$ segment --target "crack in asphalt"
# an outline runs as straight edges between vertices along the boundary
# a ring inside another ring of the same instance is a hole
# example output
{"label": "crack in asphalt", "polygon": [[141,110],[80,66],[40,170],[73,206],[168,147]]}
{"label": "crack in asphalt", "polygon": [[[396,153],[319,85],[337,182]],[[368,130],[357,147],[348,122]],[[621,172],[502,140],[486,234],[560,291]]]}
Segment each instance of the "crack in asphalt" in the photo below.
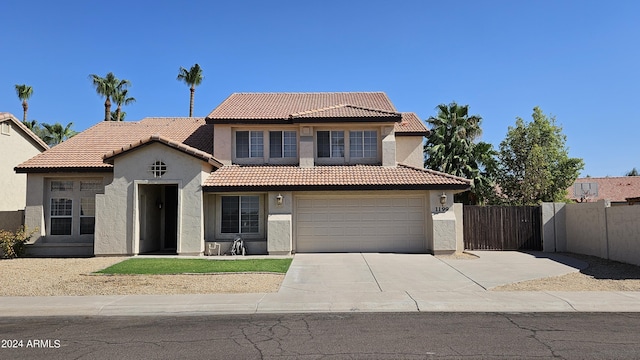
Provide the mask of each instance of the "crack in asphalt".
{"label": "crack in asphalt", "polygon": [[[501,315],[519,329],[531,332],[531,335],[526,337],[530,338],[534,340],[546,348],[551,354],[553,358],[560,359],[567,359],[562,356],[558,354],[553,350],[551,346],[538,337],[538,332],[540,330],[532,328],[526,327],[517,323],[509,314],[506,313]],[[561,332],[564,330],[556,330]],[[547,330],[541,330],[544,331],[549,331]]]}

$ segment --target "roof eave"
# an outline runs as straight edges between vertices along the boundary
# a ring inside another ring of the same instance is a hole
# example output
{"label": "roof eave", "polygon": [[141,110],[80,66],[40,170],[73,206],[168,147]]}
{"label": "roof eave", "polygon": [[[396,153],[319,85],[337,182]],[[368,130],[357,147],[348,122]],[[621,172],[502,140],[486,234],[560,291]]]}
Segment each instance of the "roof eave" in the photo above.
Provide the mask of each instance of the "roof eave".
{"label": "roof eave", "polygon": [[30,173],[62,173],[77,172],[81,173],[98,172],[113,172],[113,166],[109,166],[105,165],[104,167],[25,167],[15,167],[14,170],[17,173],[29,174]]}
{"label": "roof eave", "polygon": [[223,192],[270,191],[341,191],[390,190],[442,190],[465,191],[470,189],[470,185],[458,184],[404,184],[400,185],[396,184],[373,184],[369,185],[248,185],[226,186],[202,186],[204,192]]}

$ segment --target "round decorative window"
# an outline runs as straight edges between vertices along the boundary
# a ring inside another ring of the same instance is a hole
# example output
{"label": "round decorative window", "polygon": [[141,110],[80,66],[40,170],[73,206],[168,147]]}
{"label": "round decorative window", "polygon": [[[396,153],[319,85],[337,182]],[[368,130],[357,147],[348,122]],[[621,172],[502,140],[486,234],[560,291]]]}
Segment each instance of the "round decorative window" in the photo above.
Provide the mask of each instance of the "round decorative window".
{"label": "round decorative window", "polygon": [[167,169],[166,164],[161,161],[155,161],[154,163],[150,165],[149,170],[150,173],[153,174],[154,178],[160,178],[166,173]]}

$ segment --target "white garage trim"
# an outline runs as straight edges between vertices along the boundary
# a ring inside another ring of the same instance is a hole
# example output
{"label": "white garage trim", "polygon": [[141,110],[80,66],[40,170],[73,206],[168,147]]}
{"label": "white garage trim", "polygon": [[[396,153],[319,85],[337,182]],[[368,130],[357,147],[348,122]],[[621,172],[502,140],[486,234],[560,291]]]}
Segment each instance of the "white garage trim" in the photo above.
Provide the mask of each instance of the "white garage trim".
{"label": "white garage trim", "polygon": [[299,195],[295,197],[296,252],[396,252],[419,253],[426,252],[426,224],[427,196],[423,193],[392,194],[386,195],[352,195],[331,193],[331,195]]}

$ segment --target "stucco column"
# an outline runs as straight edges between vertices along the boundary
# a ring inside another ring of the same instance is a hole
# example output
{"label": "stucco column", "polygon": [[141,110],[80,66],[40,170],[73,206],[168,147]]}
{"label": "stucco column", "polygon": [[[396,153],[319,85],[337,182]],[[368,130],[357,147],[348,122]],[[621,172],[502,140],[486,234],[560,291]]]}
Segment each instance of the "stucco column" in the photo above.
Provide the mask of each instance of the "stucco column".
{"label": "stucco column", "polygon": [[[430,191],[430,197],[432,224],[432,228],[433,254],[448,254],[456,252],[460,252],[465,249],[458,247],[463,237],[458,233],[462,228],[458,223],[453,202],[453,192],[449,191]],[[446,197],[444,204],[440,203],[443,193]]]}
{"label": "stucco column", "polygon": [[382,165],[385,167],[396,167],[396,143],[395,136],[393,132],[385,136],[382,141]]}
{"label": "stucco column", "polygon": [[[299,157],[300,157],[299,166],[305,168],[314,167],[314,150],[313,135],[305,136],[301,134],[300,138]],[[306,130],[310,133],[311,133],[311,130]]]}
{"label": "stucco column", "polygon": [[293,198],[291,192],[268,192],[268,199],[267,235],[267,251],[269,255],[289,255],[292,251],[292,231],[293,227],[292,220],[292,208]]}

